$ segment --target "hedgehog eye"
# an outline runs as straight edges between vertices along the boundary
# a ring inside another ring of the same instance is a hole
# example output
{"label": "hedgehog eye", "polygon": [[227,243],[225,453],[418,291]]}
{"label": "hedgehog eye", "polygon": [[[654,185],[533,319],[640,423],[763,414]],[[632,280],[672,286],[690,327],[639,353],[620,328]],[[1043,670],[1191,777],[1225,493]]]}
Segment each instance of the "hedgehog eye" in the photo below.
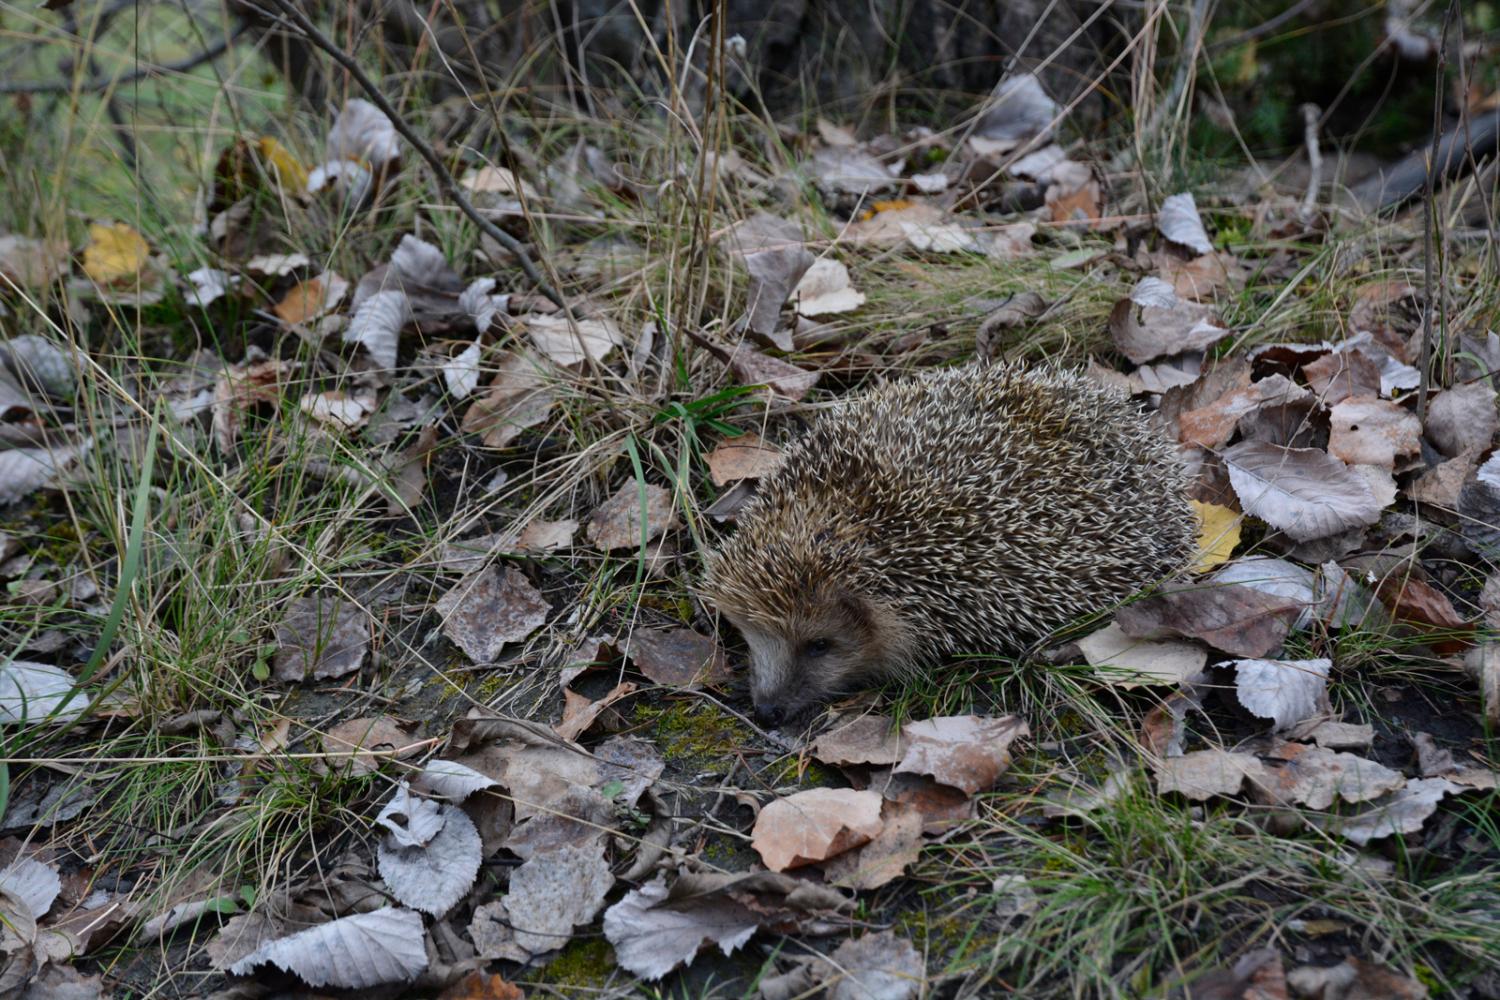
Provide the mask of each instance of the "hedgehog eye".
{"label": "hedgehog eye", "polygon": [[808,641],[804,647],[804,655],[810,658],[817,658],[826,654],[831,649],[831,641],[825,638],[819,638]]}

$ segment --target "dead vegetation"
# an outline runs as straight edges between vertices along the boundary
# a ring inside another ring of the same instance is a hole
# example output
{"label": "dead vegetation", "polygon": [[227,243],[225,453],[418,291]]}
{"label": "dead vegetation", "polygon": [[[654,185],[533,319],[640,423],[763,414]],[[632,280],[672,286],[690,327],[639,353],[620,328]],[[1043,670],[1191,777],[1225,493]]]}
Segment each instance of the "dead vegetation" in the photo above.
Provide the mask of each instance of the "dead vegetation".
{"label": "dead vegetation", "polygon": [[[1255,74],[1257,28],[1206,23],[1204,3],[1119,10],[1119,61],[1133,104],[1093,118],[1023,66],[943,121],[871,97],[864,114],[773,116],[750,93],[719,86],[740,50],[711,15],[657,59],[665,97],[585,101],[474,88],[435,104],[389,66],[280,1],[271,4],[342,96],[327,115],[298,108],[256,53],[229,46],[222,65],[133,80],[133,128],[110,125],[129,87],[90,80],[121,69],[116,13],[82,4],[64,15],[0,4],[14,47],[40,40],[75,53],[73,101],[53,118],[15,102],[6,113],[0,246],[0,740],[0,994],[262,997],[305,987],[397,996],[1353,998],[1499,995],[1500,486],[1494,140],[1410,201],[1381,207],[1354,134],[1324,135],[1343,112],[1311,113],[1293,148],[1250,159],[1227,69]],[[836,703],[809,733],[764,732],[747,715],[740,640],[695,596],[704,552],[822,404],[871,381],[978,356],[1075,365],[1142,401],[1194,467],[1202,552],[1191,573],[1023,652],[977,649],[932,673]],[[1403,60],[1435,81],[1439,109],[1410,146],[1494,114],[1493,4],[1451,15],[1389,3],[1371,62]],[[203,18],[141,5],[169,45],[202,34]],[[1198,127],[1227,118],[1237,160],[1211,162]]]}

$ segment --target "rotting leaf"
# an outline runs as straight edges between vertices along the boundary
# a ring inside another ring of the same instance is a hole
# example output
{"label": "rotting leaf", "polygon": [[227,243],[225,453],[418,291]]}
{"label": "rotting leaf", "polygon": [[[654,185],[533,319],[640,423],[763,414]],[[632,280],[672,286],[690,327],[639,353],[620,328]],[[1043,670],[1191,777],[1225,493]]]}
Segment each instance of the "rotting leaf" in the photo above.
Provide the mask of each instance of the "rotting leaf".
{"label": "rotting leaf", "polygon": [[934,718],[907,724],[902,733],[908,741],[906,751],[893,772],[927,775],[939,782],[972,794],[992,788],[1010,763],[1009,745],[1016,739],[1029,736],[1029,727],[1018,715],[995,718],[965,715]]}
{"label": "rotting leaf", "polygon": [[473,400],[466,412],[461,426],[464,433],[480,433],[485,446],[491,448],[505,448],[525,430],[546,421],[557,398],[543,374],[538,360],[523,354],[506,354],[500,357],[495,375],[487,391]]}
{"label": "rotting leaf", "polygon": [[[596,548],[607,551],[639,547],[643,541],[650,542],[676,525],[676,511],[671,492],[660,486],[645,484],[643,499],[641,486],[636,481],[627,481],[591,515],[585,530],[586,537]],[[642,510],[644,502],[645,531],[642,530]]]}
{"label": "rotting leaf", "polygon": [[544,623],[550,609],[543,597],[514,566],[506,566],[503,575],[497,567],[490,566],[464,578],[436,603],[435,609],[443,620],[443,633],[475,663],[494,663],[506,643],[522,641]]}
{"label": "rotting leaf", "polygon": [[428,967],[423,920],[415,911],[398,908],[385,908],[341,918],[269,942],[230,967],[234,975],[247,976],[259,965],[270,964],[298,976],[309,985],[359,989],[412,980]]}
{"label": "rotting leaf", "polygon": [[575,740],[590,728],[604,711],[618,701],[635,693],[640,688],[635,682],[624,681],[618,684],[598,700],[592,700],[570,689],[564,689],[565,702],[561,721],[552,728],[564,739]]}
{"label": "rotting leaf", "polygon": [[683,627],[668,630],[638,629],[631,633],[625,653],[646,677],[658,684],[684,688],[722,684],[730,679],[727,658],[715,639],[697,632],[690,628]]}
{"label": "rotting leaf", "polygon": [[1236,694],[1242,706],[1259,717],[1272,719],[1277,730],[1288,729],[1319,711],[1326,700],[1326,685],[1333,661],[1325,659],[1288,660],[1242,659],[1230,662],[1236,673]]}
{"label": "rotting leaf", "polygon": [[1286,448],[1264,442],[1243,442],[1223,452],[1231,483],[1245,511],[1298,541],[1311,541],[1377,522],[1382,509],[1368,481],[1336,459],[1317,449]]}
{"label": "rotting leaf", "polygon": [[1500,422],[1496,409],[1496,392],[1485,380],[1455,386],[1436,395],[1429,404],[1425,433],[1441,453],[1451,457],[1473,450],[1483,450],[1490,446]]}
{"label": "rotting leaf", "polygon": [[819,862],[869,842],[881,832],[882,797],[876,792],[847,789],[815,788],[776,799],[761,809],[752,832],[752,845],[768,869],[778,872],[794,867]]}
{"label": "rotting leaf", "polygon": [[881,809],[882,829],[869,842],[854,850],[836,856],[825,863],[823,870],[828,881],[837,886],[858,890],[874,890],[902,876],[907,868],[919,859],[923,841],[924,817],[920,810],[909,804],[886,800]]}
{"label": "rotting leaf", "polygon": [[1295,620],[1303,613],[1306,604],[1235,584],[1224,585],[1204,583],[1177,587],[1125,606],[1116,613],[1116,619],[1126,636],[1145,639],[1181,636],[1199,639],[1220,650],[1243,657],[1264,657],[1280,649]]}
{"label": "rotting leaf", "polygon": [[370,626],[363,611],[353,604],[332,596],[310,595],[294,601],[274,631],[278,648],[273,663],[273,674],[276,680],[284,682],[299,682],[310,677],[321,680],[341,677],[359,669],[370,647]]}
{"label": "rotting leaf", "polygon": [[780,396],[796,401],[803,399],[821,377],[821,372],[807,371],[781,359],[770,357],[746,346],[735,350],[730,359],[730,366],[736,377],[744,385],[764,385]]}
{"label": "rotting leaf", "polygon": [[483,857],[481,838],[473,822],[463,810],[452,804],[441,804],[441,825],[436,833],[420,846],[403,846],[392,833],[377,845],[377,857],[380,874],[396,899],[409,907],[441,917],[467,895],[477,876]]}

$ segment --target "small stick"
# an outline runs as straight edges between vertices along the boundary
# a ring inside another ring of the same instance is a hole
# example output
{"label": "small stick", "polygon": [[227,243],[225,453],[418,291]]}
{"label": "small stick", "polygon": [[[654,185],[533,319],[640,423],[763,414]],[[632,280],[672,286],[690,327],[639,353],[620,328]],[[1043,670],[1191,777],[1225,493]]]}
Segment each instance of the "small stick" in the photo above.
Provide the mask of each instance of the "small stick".
{"label": "small stick", "polygon": [[1322,112],[1316,104],[1304,103],[1301,107],[1305,125],[1305,142],[1309,168],[1309,174],[1307,186],[1299,211],[1300,218],[1305,222],[1313,216],[1316,207],[1318,193],[1320,189],[1323,161],[1319,145],[1319,132],[1318,127]]}
{"label": "small stick", "polygon": [[427,162],[435,174],[441,191],[448,198],[486,234],[515,256],[521,269],[537,291],[557,305],[569,316],[573,314],[566,301],[543,277],[520,243],[481,214],[459,190],[450,172],[431,146],[411,127],[358,64],[315,25],[290,0],[270,0],[308,40],[325,52],[345,69],[371,100],[388,118],[396,130]]}

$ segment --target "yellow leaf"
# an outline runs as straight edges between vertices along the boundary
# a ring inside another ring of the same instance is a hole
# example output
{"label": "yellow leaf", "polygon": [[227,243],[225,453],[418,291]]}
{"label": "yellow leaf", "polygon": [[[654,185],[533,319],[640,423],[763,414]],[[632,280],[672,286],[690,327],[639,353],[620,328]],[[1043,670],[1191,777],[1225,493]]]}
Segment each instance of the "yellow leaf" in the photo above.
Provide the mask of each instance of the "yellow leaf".
{"label": "yellow leaf", "polygon": [[1192,567],[1193,572],[1202,572],[1228,561],[1240,540],[1242,515],[1225,506],[1190,500],[1199,521],[1198,544],[1198,555]]}
{"label": "yellow leaf", "polygon": [[132,227],[122,222],[110,225],[92,224],[89,228],[89,242],[84,251],[83,265],[86,275],[102,286],[137,276],[149,258],[150,248],[142,236]]}
{"label": "yellow leaf", "polygon": [[259,139],[258,150],[263,161],[276,177],[284,190],[291,194],[300,194],[305,192],[309,174],[296,156],[275,138],[267,136]]}
{"label": "yellow leaf", "polygon": [[892,200],[878,200],[873,203],[870,209],[863,212],[860,216],[861,220],[867,221],[880,212],[897,211],[912,207],[915,203],[907,199],[894,199]]}

